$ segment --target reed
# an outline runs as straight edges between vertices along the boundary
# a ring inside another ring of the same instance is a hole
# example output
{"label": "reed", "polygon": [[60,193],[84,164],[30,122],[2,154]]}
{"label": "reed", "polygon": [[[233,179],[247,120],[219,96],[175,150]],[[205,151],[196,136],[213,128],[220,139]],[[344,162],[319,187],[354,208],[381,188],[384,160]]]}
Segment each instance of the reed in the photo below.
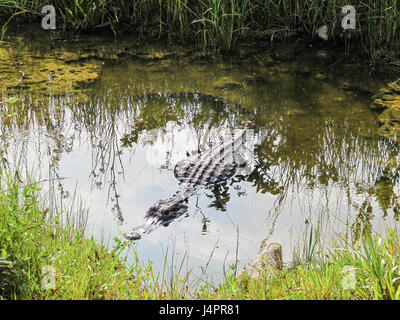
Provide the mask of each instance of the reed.
{"label": "reed", "polygon": [[[53,4],[57,12],[57,27],[68,32],[92,32],[103,29],[111,30],[115,35],[128,32],[144,40],[167,38],[173,41],[194,41],[203,50],[232,50],[239,41],[247,41],[255,39],[261,39],[270,41],[287,40],[292,38],[312,41],[316,39],[316,30],[323,25],[330,27],[328,43],[343,45],[349,53],[367,56],[373,63],[380,62],[399,64],[400,29],[399,31],[400,5],[399,0],[370,0],[366,1],[330,0],[306,0],[302,1],[290,0],[202,0],[198,1],[180,0],[140,0],[136,1],[118,0],[56,0],[50,1],[30,0],[0,0],[0,18],[3,34],[10,24],[37,23],[42,17],[40,10],[44,4]],[[340,9],[347,4],[353,4],[357,13],[357,29],[344,31],[341,27],[341,22],[344,16]]]}

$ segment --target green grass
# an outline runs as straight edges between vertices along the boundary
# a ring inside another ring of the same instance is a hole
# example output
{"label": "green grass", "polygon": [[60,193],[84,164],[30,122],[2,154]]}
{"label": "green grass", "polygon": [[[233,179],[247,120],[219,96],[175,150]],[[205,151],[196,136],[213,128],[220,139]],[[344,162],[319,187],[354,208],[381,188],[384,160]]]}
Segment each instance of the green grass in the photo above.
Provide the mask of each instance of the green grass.
{"label": "green grass", "polygon": [[[35,182],[24,184],[8,173],[0,172],[0,298],[5,299],[194,299],[347,299],[355,300],[374,299],[400,299],[400,245],[398,233],[390,228],[383,237],[373,234],[367,227],[357,243],[351,243],[345,238],[338,237],[327,253],[315,250],[316,234],[305,239],[305,246],[303,262],[276,272],[274,277],[265,276],[262,280],[255,281],[245,276],[236,277],[235,265],[232,265],[224,280],[217,287],[201,279],[191,280],[190,270],[184,270],[185,257],[180,261],[175,261],[172,254],[171,264],[168,268],[168,252],[165,256],[164,269],[156,273],[150,262],[145,267],[141,266],[136,255],[136,261],[130,265],[127,264],[126,251],[132,248],[132,243],[115,238],[111,250],[104,244],[84,236],[84,226],[79,227],[71,221],[67,222],[63,221],[59,212],[51,216],[44,199],[40,198],[40,189]],[[50,274],[47,265],[54,270],[54,287],[50,288],[43,287],[43,282]],[[348,273],[348,266],[354,270],[351,286],[343,285]]]}
{"label": "green grass", "polygon": [[[62,224],[60,216],[49,217],[49,210],[42,208],[38,197],[39,189],[36,183],[25,186],[17,183],[7,173],[1,173],[0,202],[0,297],[7,299],[92,299],[121,298],[125,295],[134,296],[134,292],[138,291],[137,283],[131,280],[132,275],[126,267],[120,255],[124,248],[123,244],[117,243],[112,251],[108,252],[104,247],[93,240],[84,238],[82,229],[74,229],[71,225]],[[54,268],[56,287],[43,290],[42,282],[47,273],[45,269],[46,265]]]}
{"label": "green grass", "polygon": [[[176,262],[173,255],[171,259],[171,268],[168,268],[168,253],[165,257],[164,270],[158,272],[154,270],[150,261],[144,266],[140,264],[136,252],[132,252],[136,258],[133,263],[127,264],[128,252],[133,250],[133,243],[114,238],[112,245],[85,237],[85,224],[75,222],[70,212],[59,211],[51,214],[54,209],[46,206],[47,200],[39,197],[42,192],[36,182],[23,184],[16,176],[0,171],[0,299],[80,299],[180,299],[187,296],[191,293],[196,280],[189,280],[190,270],[183,270],[184,259]],[[80,212],[72,212],[79,219]],[[46,284],[55,284],[50,287]]]}
{"label": "green grass", "polygon": [[[145,40],[167,38],[173,41],[194,41],[199,48],[210,50],[232,50],[239,41],[247,41],[257,39],[264,41],[299,39],[310,41],[316,38],[316,29],[324,25],[330,26],[330,36],[329,43],[333,45],[343,45],[349,53],[367,57],[372,63],[381,62],[389,64],[399,64],[400,34],[399,24],[400,18],[400,0],[375,0],[359,1],[337,0],[203,0],[196,1],[182,0],[59,0],[48,1],[32,0],[0,0],[0,21],[2,25],[2,36],[9,24],[30,23],[40,26],[41,8],[44,4],[53,4],[57,12],[57,28],[69,32],[93,32],[104,29],[110,29],[115,35],[126,32]],[[341,22],[344,16],[340,9],[347,4],[354,4],[357,14],[357,29],[343,32]]]}
{"label": "green grass", "polygon": [[305,300],[400,300],[400,245],[398,233],[388,228],[386,237],[382,238],[372,234],[370,230],[365,232],[360,241],[356,244],[351,245],[344,239],[338,239],[329,252],[315,253],[313,257],[309,262],[285,268],[281,271],[275,273],[273,277],[265,277],[261,280],[256,281],[245,276],[238,278],[229,278],[220,286],[219,291],[205,297],[215,299],[249,299],[254,300],[271,299],[286,300],[290,299]]}

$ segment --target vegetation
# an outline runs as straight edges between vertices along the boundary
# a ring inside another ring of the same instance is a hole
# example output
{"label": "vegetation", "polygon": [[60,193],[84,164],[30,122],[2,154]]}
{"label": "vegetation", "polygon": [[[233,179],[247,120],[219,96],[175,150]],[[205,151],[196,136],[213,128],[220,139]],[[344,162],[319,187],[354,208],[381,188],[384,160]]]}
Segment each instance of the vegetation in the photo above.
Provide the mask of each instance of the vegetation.
{"label": "vegetation", "polygon": [[[274,277],[268,277],[255,281],[244,276],[236,277],[233,265],[224,282],[217,287],[199,279],[195,281],[189,280],[190,271],[183,273],[182,261],[176,273],[165,268],[160,276],[155,273],[150,264],[145,268],[141,267],[138,261],[130,266],[126,265],[125,251],[132,245],[115,238],[113,250],[108,251],[105,246],[84,237],[84,230],[69,223],[63,223],[59,215],[50,216],[48,209],[42,206],[44,200],[39,198],[40,189],[35,182],[24,185],[7,173],[1,171],[0,212],[0,297],[4,299],[181,299],[185,298],[210,299],[400,299],[400,245],[397,232],[389,229],[385,238],[374,236],[368,228],[358,244],[352,244],[344,238],[338,240],[329,253],[314,252],[315,244],[309,244],[314,248],[303,263],[276,273]],[[54,286],[46,285],[47,277],[54,271]]]}
{"label": "vegetation", "polygon": [[[80,217],[80,212],[71,212],[65,221],[65,210],[56,208],[42,196],[39,183],[21,178],[17,172],[0,171],[0,299],[284,299],[400,299],[400,244],[398,231],[389,229],[382,236],[373,232],[369,223],[371,205],[366,202],[360,207],[360,216],[354,226],[355,238],[338,237],[328,250],[318,250],[318,231],[312,232],[297,256],[295,264],[258,281],[237,274],[235,262],[222,283],[215,284],[193,277],[190,270],[184,271],[184,260],[175,263],[176,268],[168,268],[166,255],[163,271],[155,272],[150,262],[144,267],[138,259],[128,265],[127,252],[134,250],[132,243],[115,238],[111,246],[87,237],[83,220],[75,220],[70,217]],[[109,29],[116,35],[126,32],[133,33],[143,40],[165,38],[171,41],[194,41],[203,49],[232,50],[239,41],[266,40],[313,40],[319,27],[326,24],[329,28],[329,43],[343,45],[347,50],[369,58],[372,63],[381,62],[399,65],[399,26],[400,4],[396,0],[354,2],[357,12],[357,29],[344,33],[340,23],[343,16],[340,8],[352,2],[337,0],[268,0],[202,0],[198,1],[178,0],[163,1],[159,0],[57,0],[53,1],[23,0],[0,0],[1,37],[9,26],[28,23],[40,24],[42,6],[51,3],[57,8],[57,28],[66,32],[92,32]],[[255,173],[248,178],[261,191],[284,195],[280,186],[262,179],[263,166],[282,163],[282,172],[292,177],[315,179],[313,155],[317,154],[327,163],[342,169],[346,177],[349,166],[340,165],[342,161],[343,135],[354,143],[345,144],[351,150],[365,150],[349,160],[356,164],[360,155],[368,155],[369,164],[375,167],[398,154],[396,145],[384,154],[372,145],[370,150],[345,131],[335,139],[328,139],[330,131],[319,130],[319,123],[315,120],[314,129],[309,129],[309,149],[295,143],[298,133],[294,124],[299,119],[288,113],[288,122],[282,124],[281,117],[276,126],[285,130],[286,137],[293,143],[286,146],[298,149],[294,157],[284,148],[274,152],[268,140],[257,152],[260,162]],[[123,147],[128,147],[137,141],[139,130],[159,127],[185,113],[185,97],[174,96],[175,105],[169,105],[158,96],[147,95],[148,106],[143,108],[140,120],[130,109],[122,111],[137,120],[122,139]],[[102,137],[107,142],[97,157],[101,160],[114,151],[112,143],[119,146],[113,125],[106,117],[95,118],[102,112],[87,112],[80,103],[69,107],[83,126],[96,128],[87,131],[93,136]],[[388,163],[382,179],[378,177],[376,190],[368,190],[377,198],[385,212],[390,208],[397,219],[398,211],[396,192],[391,191],[388,195],[381,191],[389,181],[397,181],[397,170],[393,174]],[[26,109],[14,107],[19,98],[1,98],[0,105],[5,104],[3,126],[23,125],[34,118],[26,116]],[[215,123],[220,123],[221,113],[212,112],[222,105],[212,97],[213,103],[203,97],[209,108],[197,113],[191,109],[194,121],[200,123],[213,114]],[[122,109],[121,87],[116,87],[97,99]],[[324,165],[318,178],[321,184],[327,184],[328,178],[337,181],[337,172],[328,170]],[[153,87],[165,87],[165,82],[150,77]],[[323,152],[326,141],[339,151],[329,153]],[[257,111],[257,121],[263,124],[264,104]],[[7,167],[7,160],[0,151],[0,163]],[[321,152],[308,152],[312,149],[321,148]],[[283,162],[280,155],[284,153],[288,154]],[[224,208],[221,204],[215,202],[215,207]],[[216,187],[214,193],[223,194]]]}
{"label": "vegetation", "polygon": [[285,269],[262,281],[256,281],[252,279],[228,279],[218,291],[217,296],[221,298],[248,299],[307,299],[319,300],[323,299],[332,300],[336,299],[365,300],[375,299],[382,300],[400,299],[399,240],[397,233],[389,229],[385,238],[372,235],[371,230],[367,230],[358,244],[351,244],[345,239],[338,238],[332,250],[328,252],[315,252],[307,262]]}
{"label": "vegetation", "polygon": [[[271,41],[277,40],[298,39],[310,41],[316,38],[316,30],[324,25],[328,26],[329,43],[336,45],[341,44],[349,51],[368,57],[373,62],[381,62],[399,64],[400,34],[399,26],[400,16],[400,2],[396,0],[374,0],[360,1],[338,0],[242,0],[202,0],[198,1],[178,0],[140,0],[136,1],[118,0],[55,0],[51,1],[31,0],[0,0],[0,21],[2,25],[2,36],[10,23],[39,22],[42,17],[41,8],[46,4],[53,4],[56,9],[57,28],[69,32],[86,31],[91,32],[102,29],[109,29],[115,34],[127,32],[146,40],[158,38],[168,38],[172,41],[194,39],[200,48],[207,49],[232,49],[238,41],[260,39]],[[356,8],[357,29],[344,31],[341,24],[343,18],[342,7],[350,4]]]}
{"label": "vegetation", "polygon": [[[129,292],[139,292],[135,282],[130,279],[130,274],[124,267],[119,255],[124,246],[117,242],[115,247],[110,254],[104,247],[100,246],[93,240],[83,238],[83,229],[74,229],[71,224],[63,226],[59,217],[49,217],[49,210],[42,209],[38,198],[38,185],[34,183],[25,186],[17,184],[8,174],[1,173],[0,216],[0,298],[7,299],[117,299]],[[50,277],[53,270],[55,274],[55,280],[56,286],[45,290],[41,287],[47,273]]]}

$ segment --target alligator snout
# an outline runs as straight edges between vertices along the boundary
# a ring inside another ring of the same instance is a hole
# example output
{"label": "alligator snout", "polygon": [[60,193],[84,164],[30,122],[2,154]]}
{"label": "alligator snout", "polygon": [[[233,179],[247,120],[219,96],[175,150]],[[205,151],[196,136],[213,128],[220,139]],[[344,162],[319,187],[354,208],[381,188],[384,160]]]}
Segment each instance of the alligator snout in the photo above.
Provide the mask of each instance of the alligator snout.
{"label": "alligator snout", "polygon": [[147,233],[153,230],[159,225],[167,226],[170,222],[174,220],[188,211],[188,205],[189,193],[182,193],[178,191],[171,198],[164,200],[159,200],[147,210],[145,217],[146,223],[140,227],[134,229],[130,232],[125,234],[124,237],[129,240],[137,240],[142,237],[140,233]]}
{"label": "alligator snout", "polygon": [[130,231],[132,232],[126,233],[124,234],[124,238],[128,240],[137,240],[141,239],[141,235],[138,233],[134,231]]}

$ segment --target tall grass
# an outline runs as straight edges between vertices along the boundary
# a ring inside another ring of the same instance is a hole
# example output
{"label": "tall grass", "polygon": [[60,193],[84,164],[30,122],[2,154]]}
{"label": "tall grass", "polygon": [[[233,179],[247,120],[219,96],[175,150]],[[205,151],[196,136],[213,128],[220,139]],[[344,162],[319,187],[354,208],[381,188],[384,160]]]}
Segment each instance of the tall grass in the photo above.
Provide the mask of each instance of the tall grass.
{"label": "tall grass", "polygon": [[[117,34],[127,32],[145,39],[167,37],[171,40],[194,40],[202,49],[232,49],[238,41],[258,38],[269,40],[299,38],[309,41],[315,39],[317,29],[323,25],[329,26],[330,43],[343,43],[349,51],[365,55],[373,61],[398,62],[400,45],[400,2],[396,0],[377,0],[359,1],[337,0],[242,0],[201,0],[197,1],[181,0],[139,0],[135,1],[121,0],[55,0],[51,1],[29,0],[0,0],[0,19],[4,30],[11,23],[39,22],[41,18],[41,7],[45,4],[53,4],[57,12],[57,28],[68,31],[93,31],[106,28]],[[341,22],[344,16],[341,12],[341,8],[349,4],[354,5],[357,13],[357,29],[344,31],[341,27]]]}

